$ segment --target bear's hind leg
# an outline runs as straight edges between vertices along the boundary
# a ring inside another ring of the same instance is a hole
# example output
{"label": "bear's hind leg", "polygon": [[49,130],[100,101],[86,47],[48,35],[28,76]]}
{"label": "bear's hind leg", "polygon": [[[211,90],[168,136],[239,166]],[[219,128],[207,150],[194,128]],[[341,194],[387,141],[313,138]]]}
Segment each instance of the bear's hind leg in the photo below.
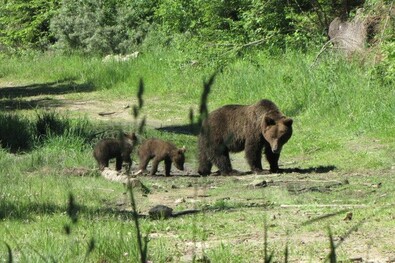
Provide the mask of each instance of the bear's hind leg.
{"label": "bear's hind leg", "polygon": [[253,143],[246,143],[245,150],[245,156],[250,167],[252,172],[261,172],[263,171],[261,159],[262,157],[262,147],[257,144],[252,142]]}
{"label": "bear's hind leg", "polygon": [[145,172],[148,164],[151,158],[149,157],[151,156],[144,156],[141,154],[139,154],[139,172]]}
{"label": "bear's hind leg", "polygon": [[199,154],[199,164],[198,173],[203,176],[205,176],[210,175],[212,166],[212,163],[213,162],[209,161],[206,150],[200,149]]}
{"label": "bear's hind leg", "polygon": [[217,166],[221,173],[221,175],[227,175],[231,174],[233,170],[232,167],[230,160],[229,153],[228,149],[224,149],[220,155],[216,156],[215,156],[213,161],[216,166]]}
{"label": "bear's hind leg", "polygon": [[152,165],[151,171],[150,174],[151,176],[155,175],[158,169],[159,164],[160,160],[159,159],[155,157],[153,160]]}

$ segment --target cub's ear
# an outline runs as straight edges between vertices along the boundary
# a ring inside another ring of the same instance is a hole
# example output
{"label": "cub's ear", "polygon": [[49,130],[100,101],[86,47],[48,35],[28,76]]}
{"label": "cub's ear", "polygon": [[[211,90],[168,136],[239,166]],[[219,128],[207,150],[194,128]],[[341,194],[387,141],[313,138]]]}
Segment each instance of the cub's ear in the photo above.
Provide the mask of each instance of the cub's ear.
{"label": "cub's ear", "polygon": [[264,123],[268,126],[276,125],[275,124],[275,120],[267,116],[265,116],[264,119]]}
{"label": "cub's ear", "polygon": [[131,136],[133,140],[137,140],[137,137],[135,133],[133,133],[135,132],[131,133]]}
{"label": "cub's ear", "polygon": [[186,151],[186,149],[184,145],[183,147],[178,149],[178,151],[181,155],[181,153],[185,153]]}
{"label": "cub's ear", "polygon": [[289,127],[292,126],[293,123],[293,119],[289,118],[287,118],[284,120],[284,124]]}

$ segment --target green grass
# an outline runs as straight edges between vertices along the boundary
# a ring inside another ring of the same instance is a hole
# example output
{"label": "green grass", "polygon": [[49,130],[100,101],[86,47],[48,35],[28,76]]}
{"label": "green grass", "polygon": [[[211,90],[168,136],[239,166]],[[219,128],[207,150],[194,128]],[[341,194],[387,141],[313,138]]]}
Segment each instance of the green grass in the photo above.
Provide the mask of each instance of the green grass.
{"label": "green grass", "polygon": [[[204,209],[204,213],[161,221],[141,219],[142,235],[149,234],[148,259],[154,262],[168,262],[191,261],[194,255],[200,260],[204,255],[214,262],[250,262],[264,257],[264,221],[268,226],[268,252],[273,251],[274,261],[283,261],[287,242],[290,261],[317,261],[329,255],[329,226],[337,245],[337,259],[345,261],[357,256],[381,259],[393,254],[394,204],[394,146],[395,90],[375,79],[371,66],[334,57],[323,57],[313,66],[314,54],[289,53],[275,58],[259,52],[225,65],[217,75],[209,97],[210,111],[227,103],[250,104],[262,98],[272,99],[286,114],[294,118],[294,135],[284,148],[280,163],[286,169],[299,168],[301,172],[276,175],[250,175],[239,177],[141,177],[142,182],[152,191],[146,196],[137,187],[134,192],[139,212],[145,213],[154,205],[162,203],[179,210],[194,208]],[[144,80],[144,106],[140,115],[162,124],[187,125],[189,110],[193,109],[196,117],[203,83],[217,68],[203,61],[196,66],[190,66],[188,55],[163,49],[161,53],[144,53],[135,60],[125,63],[103,63],[100,58],[39,54],[21,57],[0,57],[0,106],[3,111],[0,115],[2,141],[12,142],[9,135],[19,130],[29,144],[22,152],[0,149],[0,259],[7,258],[6,243],[10,246],[14,260],[20,262],[40,262],[45,261],[84,262],[89,243],[94,240],[95,247],[87,257],[86,262],[134,262],[139,259],[135,229],[130,210],[130,200],[123,185],[100,178],[92,154],[92,147],[97,140],[119,130],[137,130],[136,123],[132,116],[127,120],[105,122],[71,113],[45,112],[35,100],[43,97],[57,100],[82,101],[129,102],[134,106],[140,77]],[[191,170],[196,170],[197,145],[195,136],[154,130],[148,125],[140,138],[159,137],[187,147],[187,162]],[[73,224],[67,214],[67,201],[71,192],[79,208],[77,224]],[[232,156],[235,166],[243,171],[247,168],[242,154]],[[262,188],[248,186],[258,180],[266,180],[269,186]],[[345,214],[353,211],[352,221],[343,221]],[[82,176],[77,176],[76,168],[85,170]],[[69,236],[64,229],[67,224],[71,229]],[[185,202],[175,204],[182,197]],[[341,185],[329,185],[339,181]],[[16,145],[22,140],[14,139]]]}

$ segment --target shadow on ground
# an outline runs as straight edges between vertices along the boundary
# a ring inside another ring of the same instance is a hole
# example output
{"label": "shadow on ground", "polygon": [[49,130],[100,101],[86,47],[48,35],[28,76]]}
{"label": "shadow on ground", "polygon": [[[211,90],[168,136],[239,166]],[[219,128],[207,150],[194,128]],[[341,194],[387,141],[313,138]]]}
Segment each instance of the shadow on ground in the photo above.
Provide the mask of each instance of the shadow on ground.
{"label": "shadow on ground", "polygon": [[[327,173],[336,169],[336,166],[331,165],[327,166],[323,166],[304,168],[288,168],[280,169],[279,174],[291,173],[308,174],[314,174]],[[175,169],[171,171],[171,176],[166,176],[161,168],[159,168],[158,173],[152,176],[148,174],[142,175],[142,177],[151,178],[151,179],[158,178],[181,177],[206,177],[199,175],[196,171],[189,169],[184,170],[186,171],[180,171]],[[234,173],[224,176],[245,176],[255,174],[251,171],[242,171],[234,170]],[[220,171],[215,171],[208,176],[214,177],[221,176]],[[265,170],[260,173],[257,173],[257,175],[266,175],[270,174],[269,170]],[[136,169],[132,169],[134,173],[138,171]],[[150,168],[148,166],[148,171]]]}
{"label": "shadow on ground", "polygon": [[304,168],[287,168],[281,169],[281,173],[298,173],[302,174],[317,173],[327,173],[336,169],[336,166],[330,165],[328,166],[323,166]]}
{"label": "shadow on ground", "polygon": [[6,110],[29,109],[34,109],[40,107],[58,107],[64,104],[62,101],[53,98],[49,98],[25,99],[29,97],[51,95],[60,95],[73,93],[90,92],[95,90],[93,84],[89,83],[84,83],[80,84],[76,83],[72,80],[67,79],[60,81],[28,85],[11,87],[0,88],[0,109]]}
{"label": "shadow on ground", "polygon": [[192,123],[194,124],[178,125],[173,125],[157,128],[157,130],[161,131],[174,133],[178,134],[195,135],[197,136],[199,133],[199,125],[196,123]]}

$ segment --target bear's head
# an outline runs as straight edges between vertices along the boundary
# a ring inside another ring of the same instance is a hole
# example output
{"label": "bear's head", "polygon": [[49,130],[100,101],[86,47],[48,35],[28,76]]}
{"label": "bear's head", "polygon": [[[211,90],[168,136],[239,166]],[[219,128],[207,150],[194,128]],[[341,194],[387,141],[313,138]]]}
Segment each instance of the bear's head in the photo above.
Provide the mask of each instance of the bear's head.
{"label": "bear's head", "polygon": [[293,119],[284,117],[276,120],[268,116],[265,116],[262,123],[262,133],[264,138],[270,145],[272,152],[276,154],[280,154],[283,145],[291,138],[292,132],[292,127]]}
{"label": "bear's head", "polygon": [[129,161],[130,157],[130,155],[132,152],[137,143],[137,138],[134,132],[129,134],[127,133],[123,133],[122,136],[121,151],[121,155],[124,161]]}
{"label": "bear's head", "polygon": [[176,168],[180,170],[184,170],[185,156],[186,149],[183,145],[183,147],[175,150],[172,154],[172,160]]}
{"label": "bear's head", "polygon": [[137,142],[137,137],[135,133],[134,132],[129,134],[127,133],[123,133],[123,141],[127,144],[131,146],[134,146]]}

